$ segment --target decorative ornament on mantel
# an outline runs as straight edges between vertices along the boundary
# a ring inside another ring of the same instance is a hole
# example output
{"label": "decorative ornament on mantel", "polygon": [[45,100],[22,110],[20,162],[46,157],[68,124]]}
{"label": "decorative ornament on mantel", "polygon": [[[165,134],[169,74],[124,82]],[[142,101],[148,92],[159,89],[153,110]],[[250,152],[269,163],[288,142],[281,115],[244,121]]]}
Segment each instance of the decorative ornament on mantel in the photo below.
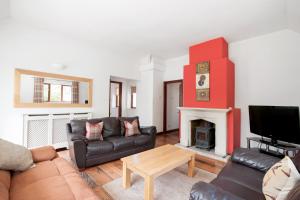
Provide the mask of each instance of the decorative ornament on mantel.
{"label": "decorative ornament on mantel", "polygon": [[210,65],[208,61],[204,61],[206,62],[203,62],[196,64],[196,100],[199,101],[209,101],[210,99],[210,86],[209,81],[210,69]]}

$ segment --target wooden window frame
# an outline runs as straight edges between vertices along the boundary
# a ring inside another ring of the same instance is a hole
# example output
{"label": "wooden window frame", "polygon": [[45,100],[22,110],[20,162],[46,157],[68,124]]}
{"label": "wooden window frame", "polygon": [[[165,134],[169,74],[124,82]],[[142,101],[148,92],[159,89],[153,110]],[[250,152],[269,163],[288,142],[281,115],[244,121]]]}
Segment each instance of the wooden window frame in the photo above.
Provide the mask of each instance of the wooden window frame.
{"label": "wooden window frame", "polygon": [[64,87],[70,87],[72,90],[72,86],[70,85],[60,85],[61,95],[60,101],[59,102],[57,101],[51,101],[51,84],[49,83],[44,83],[44,85],[48,85],[48,98],[45,102],[45,99],[44,102],[55,103],[63,102],[64,103],[71,103],[72,101],[73,100],[69,101],[63,101],[64,93]]}
{"label": "wooden window frame", "polygon": [[[66,75],[49,73],[45,72],[36,71],[21,69],[15,69],[14,100],[14,107],[17,108],[72,108],[76,107],[81,108],[92,107],[93,103],[93,79],[72,76]],[[88,102],[87,104],[83,104],[77,103],[79,104],[65,103],[50,103],[46,102],[40,103],[27,103],[21,102],[21,75],[30,75],[36,77],[46,78],[50,78],[66,80],[70,81],[83,82],[88,84]]]}

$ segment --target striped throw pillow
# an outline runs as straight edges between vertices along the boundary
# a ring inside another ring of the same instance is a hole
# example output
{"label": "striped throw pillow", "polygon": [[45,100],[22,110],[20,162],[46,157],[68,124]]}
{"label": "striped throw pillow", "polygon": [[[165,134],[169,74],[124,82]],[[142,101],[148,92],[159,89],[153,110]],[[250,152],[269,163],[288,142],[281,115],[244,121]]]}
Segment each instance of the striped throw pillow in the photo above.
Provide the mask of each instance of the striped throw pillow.
{"label": "striped throw pillow", "polygon": [[103,122],[98,123],[94,124],[87,122],[86,123],[86,138],[91,139],[96,139],[103,140],[102,132],[103,128]]}
{"label": "striped throw pillow", "polygon": [[141,134],[138,127],[138,122],[136,119],[131,122],[131,123],[127,121],[124,121],[125,129],[125,137],[136,135],[137,135]]}

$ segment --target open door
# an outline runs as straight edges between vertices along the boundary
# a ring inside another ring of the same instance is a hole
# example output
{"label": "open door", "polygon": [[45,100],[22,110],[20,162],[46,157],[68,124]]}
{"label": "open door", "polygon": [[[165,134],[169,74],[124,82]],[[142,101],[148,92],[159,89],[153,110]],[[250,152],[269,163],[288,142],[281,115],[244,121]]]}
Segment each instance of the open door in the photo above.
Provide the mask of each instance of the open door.
{"label": "open door", "polygon": [[163,131],[166,132],[170,132],[179,130],[179,112],[178,107],[182,106],[183,102],[183,93],[182,80],[176,80],[172,81],[168,81],[164,82],[164,116]]}
{"label": "open door", "polygon": [[109,110],[109,116],[112,117],[121,117],[122,115],[122,82],[112,81],[110,81],[110,93]]}

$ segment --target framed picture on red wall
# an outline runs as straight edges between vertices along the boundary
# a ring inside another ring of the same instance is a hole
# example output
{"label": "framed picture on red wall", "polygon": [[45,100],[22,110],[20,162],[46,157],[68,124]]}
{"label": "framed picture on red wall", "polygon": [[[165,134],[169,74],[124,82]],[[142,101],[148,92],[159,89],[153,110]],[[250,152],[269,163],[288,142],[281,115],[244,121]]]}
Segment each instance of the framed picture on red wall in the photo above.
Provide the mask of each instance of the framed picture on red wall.
{"label": "framed picture on red wall", "polygon": [[209,101],[210,99],[210,80],[209,82],[210,76],[210,65],[208,61],[204,61],[206,62],[203,62],[196,64],[196,100],[199,101]]}

